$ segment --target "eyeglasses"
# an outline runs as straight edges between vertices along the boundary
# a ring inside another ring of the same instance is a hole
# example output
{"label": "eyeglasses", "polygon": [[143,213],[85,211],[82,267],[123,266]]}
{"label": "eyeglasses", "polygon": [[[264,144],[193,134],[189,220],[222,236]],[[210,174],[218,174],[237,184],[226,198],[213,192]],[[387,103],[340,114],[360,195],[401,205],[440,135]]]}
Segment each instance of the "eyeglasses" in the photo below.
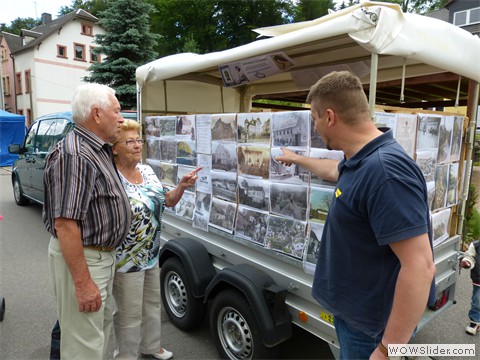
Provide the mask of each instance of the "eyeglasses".
{"label": "eyeglasses", "polygon": [[126,146],[134,146],[135,144],[139,145],[143,145],[145,142],[145,140],[143,139],[135,139],[137,140],[130,139],[132,140],[118,141],[121,143],[125,143]]}

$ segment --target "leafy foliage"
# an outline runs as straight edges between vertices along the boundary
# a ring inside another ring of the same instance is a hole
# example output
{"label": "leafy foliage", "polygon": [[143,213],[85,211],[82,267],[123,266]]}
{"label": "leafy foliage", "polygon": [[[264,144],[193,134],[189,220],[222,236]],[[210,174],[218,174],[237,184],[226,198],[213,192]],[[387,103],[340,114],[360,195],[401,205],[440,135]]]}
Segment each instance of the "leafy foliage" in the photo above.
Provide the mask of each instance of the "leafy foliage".
{"label": "leafy foliage", "polygon": [[61,6],[58,16],[62,16],[67,14],[78,9],[82,9],[97,17],[101,11],[107,10],[109,4],[109,0],[72,0],[71,6]]}
{"label": "leafy foliage", "polygon": [[19,17],[11,22],[10,26],[8,26],[4,23],[0,23],[0,31],[4,31],[12,34],[19,35],[20,35],[22,29],[31,29],[41,25],[41,20],[39,19],[36,20],[32,18],[21,18]]}
{"label": "leafy foliage", "polygon": [[115,89],[122,107],[129,109],[134,108],[136,104],[136,90],[135,71],[138,66],[155,59],[157,55],[153,49],[155,43],[159,36],[150,32],[149,15],[155,11],[154,7],[142,0],[117,0],[112,2],[108,8],[99,14],[101,18],[99,24],[106,30],[106,34],[99,34],[95,36],[96,48],[92,51],[96,54],[107,55],[102,62],[92,64],[90,68],[91,75],[84,78],[88,82],[95,82],[108,85]]}

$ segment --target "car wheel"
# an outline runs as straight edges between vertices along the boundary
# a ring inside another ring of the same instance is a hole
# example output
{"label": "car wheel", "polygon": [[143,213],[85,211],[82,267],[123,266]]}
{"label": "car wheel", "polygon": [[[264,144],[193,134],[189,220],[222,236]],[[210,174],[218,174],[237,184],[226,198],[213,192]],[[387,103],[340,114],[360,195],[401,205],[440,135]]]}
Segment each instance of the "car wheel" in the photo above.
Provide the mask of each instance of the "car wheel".
{"label": "car wheel", "polygon": [[194,297],[191,289],[191,285],[183,264],[178,258],[173,257],[166,260],[163,264],[161,268],[160,282],[161,286],[161,295],[164,308],[172,323],[178,328],[185,330],[190,330],[199,327],[203,322],[207,309],[207,305],[203,303],[203,299],[198,299]]}
{"label": "car wheel", "polygon": [[265,346],[262,340],[257,322],[254,315],[251,307],[246,298],[239,291],[228,289],[222,291],[215,296],[210,312],[210,328],[216,344],[217,349],[222,359],[228,359],[232,360],[243,359],[271,359],[276,358],[276,347],[270,348]]}
{"label": "car wheel", "polygon": [[28,205],[30,201],[29,200],[29,199],[24,196],[22,190],[21,185],[17,177],[14,177],[13,183],[13,187],[14,197],[16,204],[20,206]]}

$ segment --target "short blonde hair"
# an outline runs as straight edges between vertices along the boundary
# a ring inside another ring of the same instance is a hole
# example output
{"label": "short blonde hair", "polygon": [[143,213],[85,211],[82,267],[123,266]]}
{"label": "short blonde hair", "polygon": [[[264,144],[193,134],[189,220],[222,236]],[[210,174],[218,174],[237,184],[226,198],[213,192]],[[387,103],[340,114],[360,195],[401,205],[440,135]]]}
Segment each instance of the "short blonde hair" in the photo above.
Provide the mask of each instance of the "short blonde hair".
{"label": "short blonde hair", "polygon": [[119,144],[117,143],[122,140],[120,140],[122,134],[128,131],[134,130],[135,131],[140,135],[140,130],[141,128],[140,123],[134,120],[128,119],[124,119],[124,121],[121,126],[120,129],[120,133],[117,139],[118,140],[115,140],[113,144]]}
{"label": "short blonde hair", "polygon": [[331,72],[323,77],[311,88],[307,98],[307,103],[311,103],[315,101],[318,108],[314,109],[319,113],[323,113],[327,108],[331,108],[336,112],[341,115],[345,122],[351,124],[355,123],[359,115],[363,113],[370,114],[369,103],[361,82],[359,78],[347,71],[341,71],[337,72]]}
{"label": "short blonde hair", "polygon": [[134,120],[128,119],[124,119],[124,121],[121,126],[121,131],[123,132],[127,131],[136,130],[139,134],[140,132],[140,127],[141,129],[140,123]]}

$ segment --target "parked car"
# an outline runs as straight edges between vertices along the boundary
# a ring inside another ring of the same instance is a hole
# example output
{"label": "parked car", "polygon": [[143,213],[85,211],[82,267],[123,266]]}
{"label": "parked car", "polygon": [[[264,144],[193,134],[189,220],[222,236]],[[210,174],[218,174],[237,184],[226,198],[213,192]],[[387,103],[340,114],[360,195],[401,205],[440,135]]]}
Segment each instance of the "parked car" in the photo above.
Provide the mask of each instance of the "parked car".
{"label": "parked car", "polygon": [[[45,165],[45,160],[47,155],[54,145],[74,128],[74,124],[71,112],[60,112],[43,116],[35,120],[29,129],[22,144],[11,144],[8,148],[8,152],[20,155],[12,167],[12,183],[15,202],[21,206],[29,204],[32,201],[43,204],[44,200],[44,185],[43,180]],[[124,118],[137,120],[137,112],[126,111],[121,113]]]}

